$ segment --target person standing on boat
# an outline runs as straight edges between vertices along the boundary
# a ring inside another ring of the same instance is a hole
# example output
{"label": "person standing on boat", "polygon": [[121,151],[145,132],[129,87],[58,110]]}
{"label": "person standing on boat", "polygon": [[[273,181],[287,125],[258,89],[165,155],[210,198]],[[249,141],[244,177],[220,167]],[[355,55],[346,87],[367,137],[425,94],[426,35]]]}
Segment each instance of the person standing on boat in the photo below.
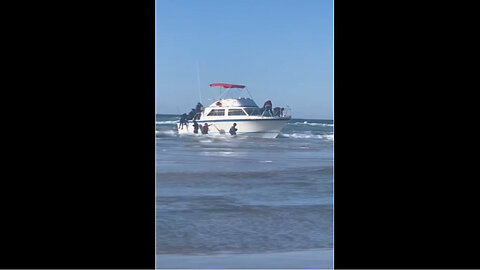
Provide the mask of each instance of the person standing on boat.
{"label": "person standing on boat", "polygon": [[196,134],[198,134],[199,125],[198,124],[194,118],[193,123],[194,131],[192,131]]}
{"label": "person standing on boat", "polygon": [[231,128],[230,127],[229,133],[232,135],[236,135],[237,128],[236,127],[237,124],[235,122]]}
{"label": "person standing on boat", "polygon": [[269,111],[271,116],[273,116],[272,106],[272,102],[269,100],[267,100],[264,104],[264,112],[267,111]]}
{"label": "person standing on boat", "polygon": [[280,117],[280,112],[281,108],[279,107],[275,107],[273,111],[274,111],[274,116]]}
{"label": "person standing on boat", "polygon": [[200,115],[203,110],[203,105],[199,102],[198,102],[195,109],[195,113],[196,113],[194,118],[197,119],[201,118],[200,117]]}
{"label": "person standing on boat", "polygon": [[192,108],[189,114],[188,115],[187,120],[191,120],[194,119],[196,113],[195,109]]}

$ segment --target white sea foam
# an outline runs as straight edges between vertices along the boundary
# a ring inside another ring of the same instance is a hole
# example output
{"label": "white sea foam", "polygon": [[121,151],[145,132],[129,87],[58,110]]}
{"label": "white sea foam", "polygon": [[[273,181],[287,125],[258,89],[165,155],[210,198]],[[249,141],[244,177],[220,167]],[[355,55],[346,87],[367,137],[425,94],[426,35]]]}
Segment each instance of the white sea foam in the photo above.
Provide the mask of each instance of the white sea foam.
{"label": "white sea foam", "polygon": [[231,157],[235,157],[243,155],[238,153],[239,152],[229,151],[203,151],[202,150],[201,155],[208,156],[216,156]]}
{"label": "white sea foam", "polygon": [[323,135],[324,139],[325,139],[329,140],[334,141],[334,135],[332,134],[328,134],[330,135]]}
{"label": "white sea foam", "polygon": [[334,136],[333,134],[329,134],[321,135],[300,133],[284,134],[283,133],[279,136],[283,137],[299,139],[320,139],[333,141],[334,140]]}
{"label": "white sea foam", "polygon": [[316,126],[333,127],[334,125],[335,124],[319,123],[309,123],[306,121],[302,122],[299,122],[289,123],[289,125],[303,125]]}
{"label": "white sea foam", "polygon": [[158,137],[173,137],[178,135],[178,133],[174,130],[164,130],[160,131],[156,130],[155,132]]}
{"label": "white sea foam", "polygon": [[156,124],[174,124],[178,123],[178,120],[173,120],[169,121],[156,121]]}

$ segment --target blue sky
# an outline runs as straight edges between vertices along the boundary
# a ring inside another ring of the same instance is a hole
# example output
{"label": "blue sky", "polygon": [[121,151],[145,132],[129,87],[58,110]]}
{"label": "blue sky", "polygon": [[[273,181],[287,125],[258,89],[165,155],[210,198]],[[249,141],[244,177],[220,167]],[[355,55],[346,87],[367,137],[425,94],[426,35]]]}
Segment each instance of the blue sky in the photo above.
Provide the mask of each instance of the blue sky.
{"label": "blue sky", "polygon": [[[218,94],[218,89],[209,87],[210,83],[229,83],[246,85],[258,105],[262,106],[265,100],[272,99],[273,106],[290,107],[294,118],[333,119],[333,0],[157,0],[157,28],[156,32],[157,48],[157,113],[178,113],[189,112],[199,100],[198,77],[203,104],[208,106]],[[197,77],[197,62],[199,69]]]}

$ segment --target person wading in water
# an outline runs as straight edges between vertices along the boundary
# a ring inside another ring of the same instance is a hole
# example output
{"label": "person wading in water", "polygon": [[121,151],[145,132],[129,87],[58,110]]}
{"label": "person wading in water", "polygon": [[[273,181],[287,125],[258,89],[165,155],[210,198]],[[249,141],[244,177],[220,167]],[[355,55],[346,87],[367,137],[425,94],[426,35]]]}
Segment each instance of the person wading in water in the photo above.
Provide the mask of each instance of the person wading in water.
{"label": "person wading in water", "polygon": [[198,124],[195,119],[193,122],[194,131],[192,131],[196,134],[198,134],[199,125]]}
{"label": "person wading in water", "polygon": [[202,134],[208,134],[208,129],[209,127],[208,123],[205,123],[203,126],[202,130]]}
{"label": "person wading in water", "polygon": [[183,129],[183,126],[187,124],[187,114],[185,113],[181,115],[180,122],[180,128]]}
{"label": "person wading in water", "polygon": [[229,133],[232,135],[236,135],[237,128],[236,127],[237,124],[235,122],[231,128],[230,127]]}

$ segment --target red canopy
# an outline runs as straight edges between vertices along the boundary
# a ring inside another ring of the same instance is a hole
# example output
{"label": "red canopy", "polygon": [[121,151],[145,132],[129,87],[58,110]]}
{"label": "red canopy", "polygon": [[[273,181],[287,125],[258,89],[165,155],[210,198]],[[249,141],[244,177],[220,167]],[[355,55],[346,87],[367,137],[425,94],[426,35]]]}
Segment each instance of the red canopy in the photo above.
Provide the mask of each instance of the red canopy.
{"label": "red canopy", "polygon": [[214,83],[209,85],[211,86],[209,87],[221,86],[225,88],[245,88],[245,86],[243,85],[225,84],[227,83]]}

